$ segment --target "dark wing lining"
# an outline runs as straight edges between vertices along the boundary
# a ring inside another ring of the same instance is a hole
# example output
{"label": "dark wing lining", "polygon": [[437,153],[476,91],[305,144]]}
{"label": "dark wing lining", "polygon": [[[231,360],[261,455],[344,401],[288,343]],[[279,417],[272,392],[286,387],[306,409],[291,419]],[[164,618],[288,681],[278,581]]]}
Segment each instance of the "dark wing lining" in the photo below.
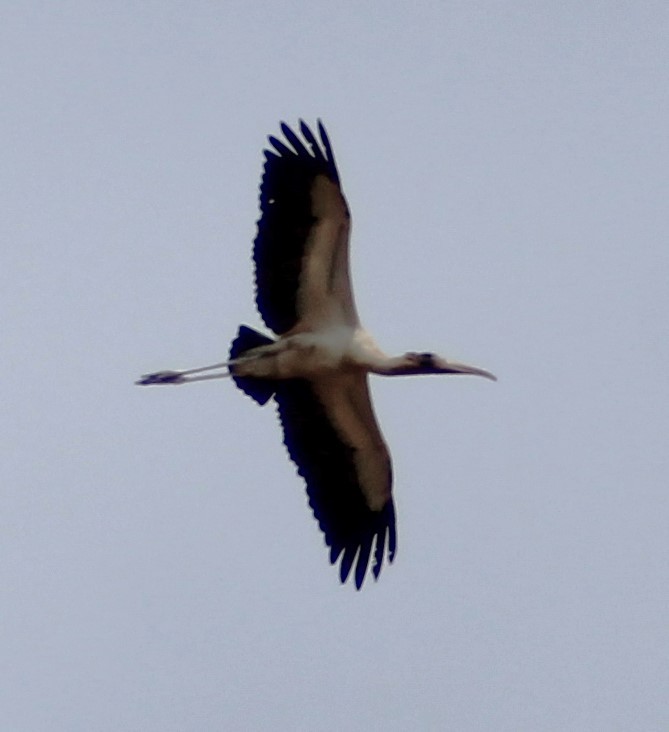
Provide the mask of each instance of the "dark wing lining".
{"label": "dark wing lining", "polygon": [[375,578],[379,575],[387,545],[388,561],[393,562],[396,546],[396,530],[394,505],[390,497],[381,510],[373,511],[367,505],[356,474],[353,448],[342,442],[307,380],[277,381],[276,401],[284,433],[284,442],[292,459],[306,482],[309,502],[330,549],[330,561],[334,564],[341,555],[340,575],[342,583],[346,581],[355,562],[355,582],[358,589],[362,586],[372,552],[374,557],[372,571]]}
{"label": "dark wing lining", "polygon": [[261,216],[253,252],[256,268],[256,301],[258,309],[266,325],[278,335],[289,331],[298,320],[296,300],[302,261],[308,236],[315,219],[313,214],[310,194],[315,177],[322,174],[338,186],[339,179],[330,143],[323,125],[319,121],[318,126],[322,147],[307,125],[301,120],[300,129],[306,144],[284,123],[280,124],[282,132],[293,149],[271,135],[268,139],[275,150],[265,150],[265,164],[260,189]]}

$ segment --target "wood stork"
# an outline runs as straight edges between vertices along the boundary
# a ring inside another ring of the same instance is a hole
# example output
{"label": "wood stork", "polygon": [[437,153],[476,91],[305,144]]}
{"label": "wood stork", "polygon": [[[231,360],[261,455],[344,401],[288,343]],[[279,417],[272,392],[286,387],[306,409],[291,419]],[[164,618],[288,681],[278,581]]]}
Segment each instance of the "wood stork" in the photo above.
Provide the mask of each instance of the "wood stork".
{"label": "wood stork", "polygon": [[231,376],[239,388],[260,405],[275,399],[288,453],[305,481],[309,502],[330,549],[330,563],[339,561],[340,580],[345,583],[354,565],[355,586],[361,587],[373,554],[372,574],[377,579],[385,556],[392,563],[396,550],[396,520],[391,491],[392,473],[389,452],[375,417],[368,386],[368,372],[388,376],[420,374],[470,374],[496,379],[489,371],[447,360],[431,353],[410,352],[393,358],[385,354],[361,325],[356,311],[349,270],[350,213],[342,191],[331,145],[323,123],[318,122],[319,141],[308,126],[300,120],[301,139],[286,123],[280,124],[286,143],[270,135],[271,150],[265,150],[264,170],[260,188],[261,215],[254,245],[256,305],[266,325],[276,335],[273,339],[241,325],[226,362],[189,370],[163,371],[143,376],[136,384],[177,384]]}

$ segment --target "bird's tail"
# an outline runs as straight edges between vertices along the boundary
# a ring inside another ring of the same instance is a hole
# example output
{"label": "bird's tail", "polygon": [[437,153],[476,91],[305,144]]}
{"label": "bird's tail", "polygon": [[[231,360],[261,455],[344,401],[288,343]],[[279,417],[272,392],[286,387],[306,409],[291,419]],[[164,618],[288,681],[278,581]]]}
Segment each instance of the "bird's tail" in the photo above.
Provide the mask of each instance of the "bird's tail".
{"label": "bird's tail", "polygon": [[[235,375],[234,364],[230,368],[230,373],[237,387],[260,405],[266,404],[275,392],[275,385],[273,380]],[[257,347],[273,343],[273,340],[246,326],[240,325],[237,336],[231,344],[229,357],[231,361],[241,357],[246,352]]]}

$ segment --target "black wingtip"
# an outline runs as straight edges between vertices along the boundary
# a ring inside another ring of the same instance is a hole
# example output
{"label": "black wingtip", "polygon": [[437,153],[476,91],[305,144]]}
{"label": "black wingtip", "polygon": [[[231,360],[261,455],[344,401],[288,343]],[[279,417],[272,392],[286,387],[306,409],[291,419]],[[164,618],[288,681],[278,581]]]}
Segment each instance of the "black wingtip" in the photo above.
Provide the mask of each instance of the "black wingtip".
{"label": "black wingtip", "polygon": [[331,146],[328,134],[324,125],[321,119],[317,119],[317,125],[320,137],[324,146],[329,154],[331,151]]}
{"label": "black wingtip", "polygon": [[314,156],[320,163],[327,163],[326,159],[319,143],[312,131],[304,120],[300,119],[299,122],[300,130],[302,134],[307,141]]}
{"label": "black wingtip", "polygon": [[[354,560],[357,553],[357,546],[350,545],[346,547],[340,566],[340,579],[342,584],[346,582],[353,566]],[[358,585],[356,589],[361,589]]]}
{"label": "black wingtip", "polygon": [[281,156],[296,157],[296,152],[292,150],[285,144],[280,140],[271,134],[268,138],[268,140],[270,143]]}
{"label": "black wingtip", "polygon": [[328,163],[329,173],[336,182],[339,183],[339,177],[332,148],[327,131],[326,131],[325,127],[320,119],[317,120],[319,134],[325,151],[325,156]]}
{"label": "black wingtip", "polygon": [[282,132],[297,154],[299,156],[311,157],[304,144],[297,135],[287,124],[282,122],[281,127]]}
{"label": "black wingtip", "polygon": [[360,547],[356,564],[355,573],[355,583],[358,590],[362,587],[367,570],[370,556],[373,539],[373,535],[366,537]]}
{"label": "black wingtip", "polygon": [[396,553],[397,544],[395,527],[394,522],[389,526],[388,547],[388,562],[392,563],[395,557]]}
{"label": "black wingtip", "polygon": [[334,565],[337,561],[343,550],[344,546],[337,546],[333,544],[330,549],[330,554],[329,556],[330,564]]}
{"label": "black wingtip", "polygon": [[377,534],[376,539],[372,572],[375,580],[377,580],[380,574],[383,562],[387,530],[385,527]]}

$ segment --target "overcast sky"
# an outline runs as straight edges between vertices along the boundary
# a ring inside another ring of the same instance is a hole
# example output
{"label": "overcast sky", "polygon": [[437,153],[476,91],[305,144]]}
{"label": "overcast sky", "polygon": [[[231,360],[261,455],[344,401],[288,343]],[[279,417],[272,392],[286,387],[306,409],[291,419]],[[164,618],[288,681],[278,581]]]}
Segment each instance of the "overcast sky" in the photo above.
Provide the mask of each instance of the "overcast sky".
{"label": "overcast sky", "polygon": [[[669,7],[666,2],[259,2],[25,2],[0,8],[0,324],[2,460],[0,464],[0,728],[9,732],[391,731],[663,732],[669,728],[669,340],[668,231]],[[261,326],[253,304],[251,252],[265,136],[300,118],[327,124],[353,217],[352,268],[360,316],[388,353],[427,349],[492,370],[500,379],[373,379],[374,402],[394,460],[399,546],[396,562],[359,592],[338,582],[270,405],[261,410],[226,381],[171,388],[137,389],[133,379],[148,371],[222,360],[239,323]]]}

